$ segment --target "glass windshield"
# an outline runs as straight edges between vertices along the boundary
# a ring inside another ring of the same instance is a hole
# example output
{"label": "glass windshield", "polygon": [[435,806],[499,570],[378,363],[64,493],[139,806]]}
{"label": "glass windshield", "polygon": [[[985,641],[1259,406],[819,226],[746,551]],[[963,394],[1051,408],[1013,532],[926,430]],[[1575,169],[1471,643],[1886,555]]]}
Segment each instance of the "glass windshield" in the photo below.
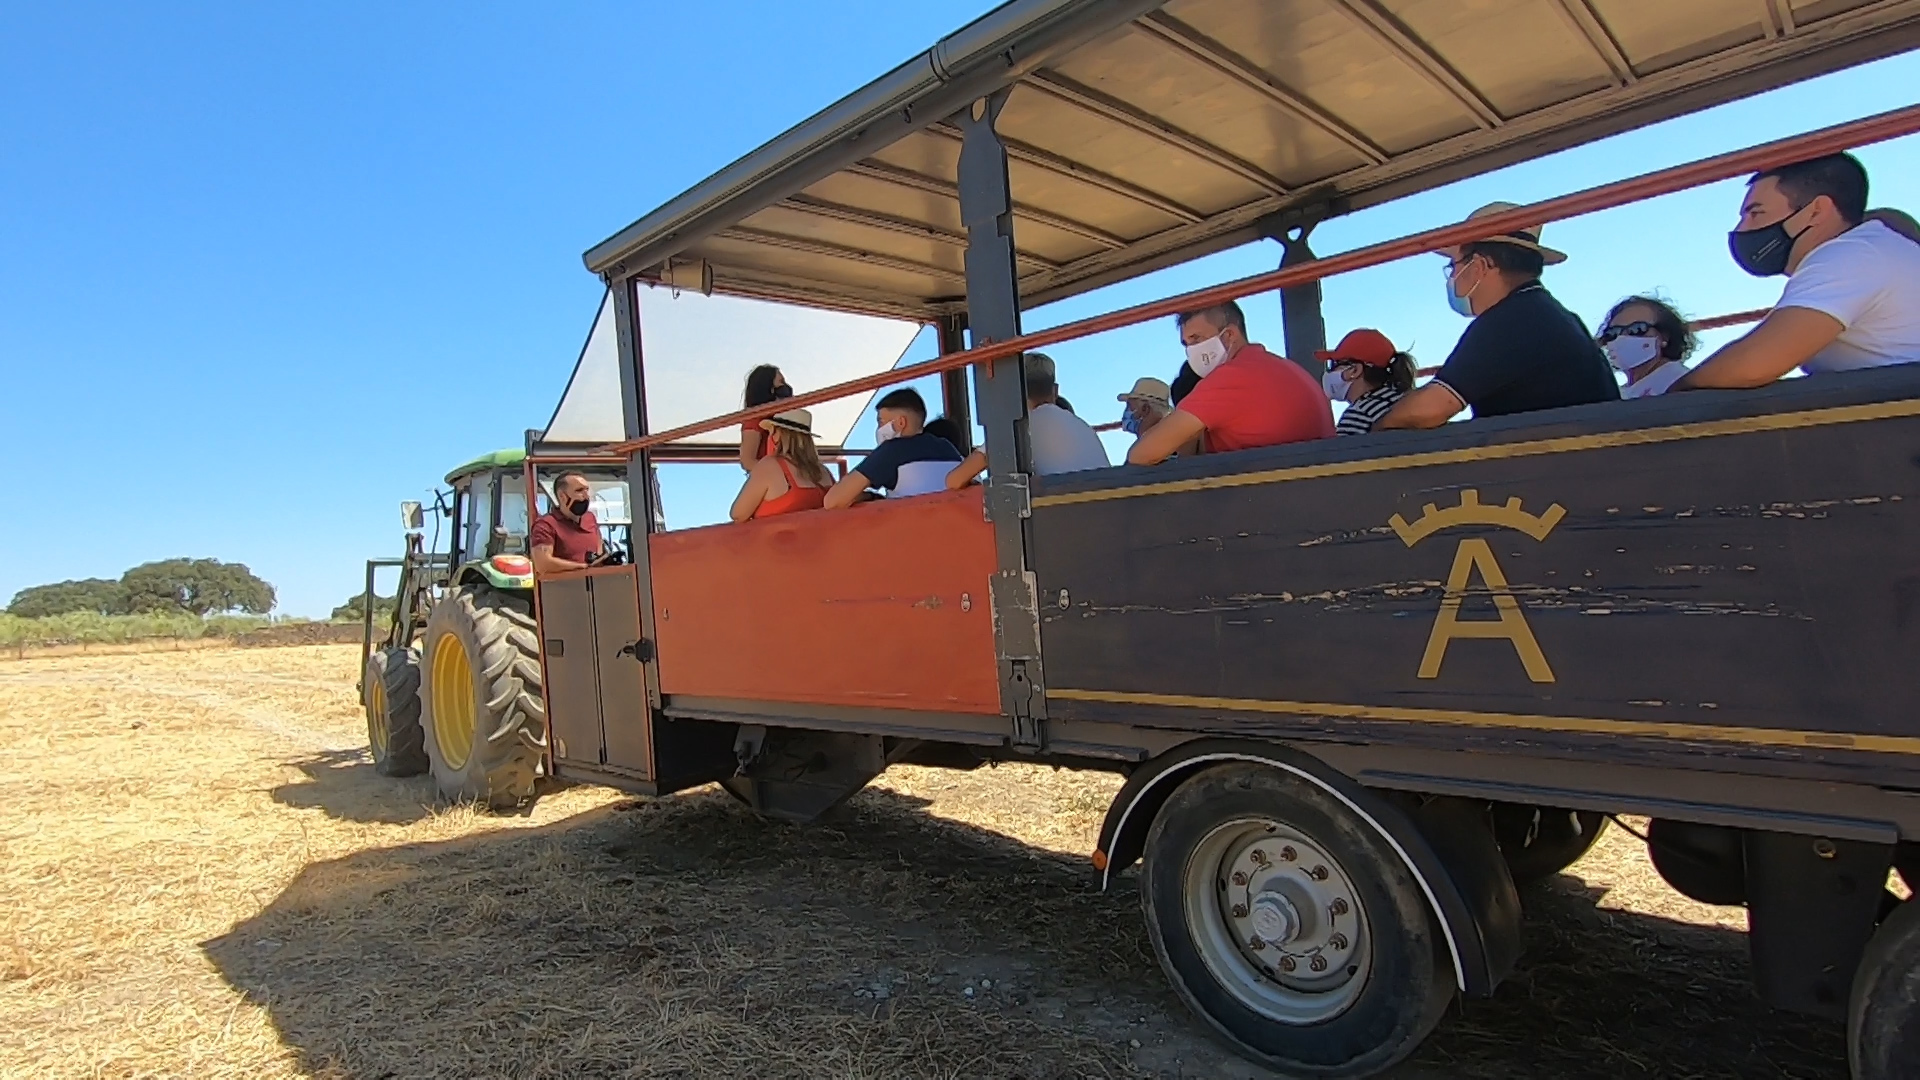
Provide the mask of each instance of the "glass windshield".
{"label": "glass windshield", "polygon": [[462,520],[461,559],[468,560],[479,558],[486,553],[492,513],[492,485],[486,476],[476,476],[467,482],[467,491],[461,509],[464,515]]}
{"label": "glass windshield", "polygon": [[632,517],[628,499],[629,492],[626,480],[595,480],[589,479],[591,511],[601,525],[631,525]]}
{"label": "glass windshield", "polygon": [[501,483],[500,508],[500,526],[507,534],[500,549],[505,552],[524,554],[528,551],[527,543],[530,521],[524,485],[519,474],[503,474]]}

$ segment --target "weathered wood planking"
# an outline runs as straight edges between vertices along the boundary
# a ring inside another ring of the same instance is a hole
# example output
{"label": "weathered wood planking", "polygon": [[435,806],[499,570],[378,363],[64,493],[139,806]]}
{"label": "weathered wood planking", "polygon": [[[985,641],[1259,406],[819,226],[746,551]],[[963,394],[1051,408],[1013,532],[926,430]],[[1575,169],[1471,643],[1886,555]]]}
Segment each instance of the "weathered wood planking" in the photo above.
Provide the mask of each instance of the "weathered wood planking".
{"label": "weathered wood planking", "polygon": [[[1733,767],[1738,758],[1789,774],[1920,780],[1920,370],[1890,370],[1802,380],[1761,391],[1682,395],[1513,418],[1061,479],[1038,490],[1034,522],[1050,715],[1226,732],[1326,736],[1450,746],[1525,747],[1641,759],[1685,755],[1691,767]],[[1450,635],[1442,609],[1451,593],[1460,606]]]}

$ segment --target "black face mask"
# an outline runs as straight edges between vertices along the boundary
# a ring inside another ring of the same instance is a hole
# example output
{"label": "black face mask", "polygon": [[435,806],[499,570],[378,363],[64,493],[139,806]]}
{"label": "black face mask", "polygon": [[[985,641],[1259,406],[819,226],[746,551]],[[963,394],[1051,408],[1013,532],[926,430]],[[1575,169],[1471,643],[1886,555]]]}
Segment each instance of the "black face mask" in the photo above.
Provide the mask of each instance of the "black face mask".
{"label": "black face mask", "polygon": [[570,514],[577,519],[582,518],[588,511],[590,507],[590,501],[587,499],[579,499],[570,503],[567,508]]}
{"label": "black face mask", "polygon": [[793,395],[793,390],[791,386],[787,385],[781,385],[773,388],[772,394],[775,400],[779,400],[789,398]]}
{"label": "black face mask", "polygon": [[1734,260],[1745,272],[1758,277],[1775,276],[1786,273],[1791,253],[1798,236],[1804,234],[1804,228],[1798,233],[1789,233],[1785,223],[1804,210],[1804,206],[1774,224],[1746,231],[1735,230],[1729,234],[1729,247]]}

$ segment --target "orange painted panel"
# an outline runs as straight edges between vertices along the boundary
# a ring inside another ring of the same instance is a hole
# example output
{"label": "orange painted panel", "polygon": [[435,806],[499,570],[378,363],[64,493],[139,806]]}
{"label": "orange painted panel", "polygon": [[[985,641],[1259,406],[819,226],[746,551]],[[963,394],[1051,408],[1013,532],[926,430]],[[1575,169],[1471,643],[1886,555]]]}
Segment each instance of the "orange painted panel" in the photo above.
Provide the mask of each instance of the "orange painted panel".
{"label": "orange painted panel", "polygon": [[650,541],[661,689],[668,694],[867,707],[998,714],[1000,710],[988,590],[994,563],[992,528],[983,518],[981,489],[970,490],[653,535]]}

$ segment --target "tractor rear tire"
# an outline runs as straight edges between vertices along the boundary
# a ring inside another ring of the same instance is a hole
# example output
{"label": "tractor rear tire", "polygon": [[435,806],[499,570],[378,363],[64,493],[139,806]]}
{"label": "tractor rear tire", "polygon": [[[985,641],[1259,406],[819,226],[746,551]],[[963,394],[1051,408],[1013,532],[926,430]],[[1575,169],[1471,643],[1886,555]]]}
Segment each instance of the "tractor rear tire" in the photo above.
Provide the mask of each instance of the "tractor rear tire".
{"label": "tractor rear tire", "polygon": [[416,776],[429,771],[429,761],[425,751],[421,717],[419,653],[409,648],[389,647],[374,651],[369,658],[362,683],[371,755],[378,773],[392,777]]}
{"label": "tractor rear tire", "polygon": [[512,809],[532,799],[545,765],[548,738],[536,624],[525,599],[483,584],[457,586],[435,604],[426,624],[422,648],[425,749],[440,793],[453,802],[473,802],[495,810]]}

